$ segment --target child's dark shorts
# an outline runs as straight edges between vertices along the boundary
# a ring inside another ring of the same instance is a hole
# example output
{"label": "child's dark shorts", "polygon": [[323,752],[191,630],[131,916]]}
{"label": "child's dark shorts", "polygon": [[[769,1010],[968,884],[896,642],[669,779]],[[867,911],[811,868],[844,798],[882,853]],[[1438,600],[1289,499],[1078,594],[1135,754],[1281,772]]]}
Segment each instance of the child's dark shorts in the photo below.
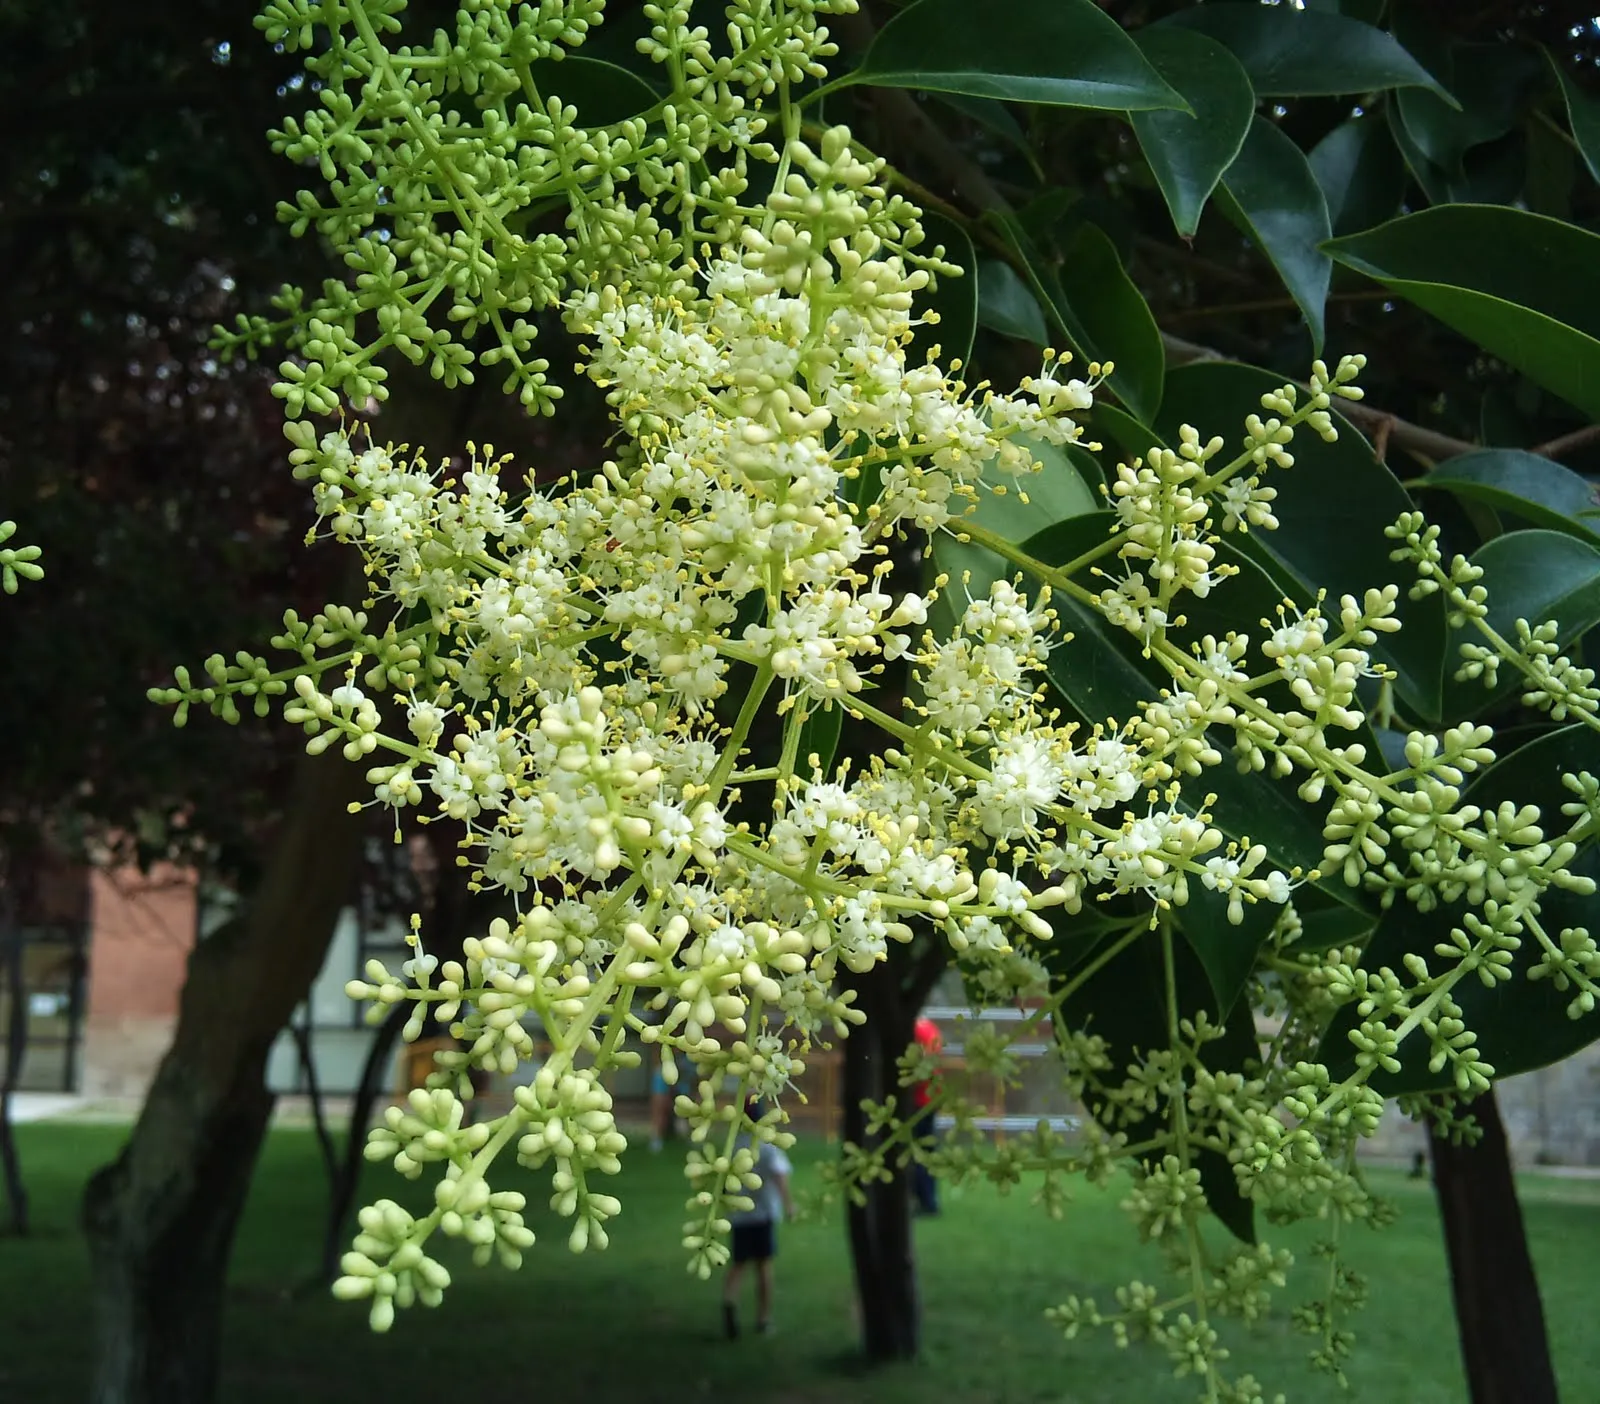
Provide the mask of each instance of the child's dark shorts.
{"label": "child's dark shorts", "polygon": [[776,1256],[776,1233],[774,1224],[771,1219],[734,1225],[732,1229],[731,1243],[732,1263],[739,1264],[754,1261],[764,1261]]}

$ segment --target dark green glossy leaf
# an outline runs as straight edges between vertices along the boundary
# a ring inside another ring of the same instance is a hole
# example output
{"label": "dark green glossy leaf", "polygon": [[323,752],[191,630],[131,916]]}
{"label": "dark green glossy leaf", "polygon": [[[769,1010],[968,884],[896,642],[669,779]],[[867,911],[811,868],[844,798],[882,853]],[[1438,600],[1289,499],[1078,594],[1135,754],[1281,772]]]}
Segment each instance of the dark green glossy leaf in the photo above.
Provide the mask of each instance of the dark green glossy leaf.
{"label": "dark green glossy leaf", "polygon": [[[658,89],[658,97],[665,97],[671,88],[671,76],[665,65],[657,63],[639,51],[639,41],[647,37],[652,27],[641,6],[609,7],[603,24],[589,27],[580,54],[584,59],[600,59],[629,71]],[[540,65],[549,61],[539,60]]]}
{"label": "dark green glossy leaf", "polygon": [[1442,91],[1432,76],[1386,32],[1341,14],[1221,0],[1186,8],[1161,23],[1199,30],[1222,42],[1240,61],[1259,96],[1327,96],[1415,86]]}
{"label": "dark green glossy leaf", "polygon": [[1451,185],[1445,172],[1433,164],[1416,145],[1401,116],[1397,103],[1386,104],[1384,118],[1397,149],[1401,154],[1407,167],[1431,203],[1436,205],[1451,202]]}
{"label": "dark green glossy leaf", "polygon": [[858,69],[838,80],[838,85],[861,83],[1111,111],[1132,111],[1184,107],[1183,99],[1157,74],[1122,28],[1090,0],[1016,0],[1001,17],[967,0],[916,0],[881,28]]}
{"label": "dark green glossy leaf", "polygon": [[1454,90],[1461,94],[1463,105],[1458,111],[1430,92],[1407,89],[1396,97],[1401,117],[1421,153],[1450,175],[1463,173],[1462,161],[1469,148],[1498,139],[1513,130],[1533,79],[1526,70],[1509,61],[1522,51],[1501,46],[1467,45],[1457,47]]}
{"label": "dark green glossy leaf", "polygon": [[1516,449],[1487,449],[1449,459],[1419,484],[1424,488],[1438,490],[1487,503],[1502,512],[1512,513],[1530,524],[1576,536],[1593,544],[1600,544],[1600,519],[1594,515],[1600,508],[1593,485],[1562,465],[1538,455]]}
{"label": "dark green glossy leaf", "polygon": [[1402,770],[1407,768],[1409,764],[1405,754],[1410,734],[1391,727],[1376,727],[1374,731],[1379,741],[1382,760],[1392,770]]}
{"label": "dark green glossy leaf", "polygon": [[[1110,360],[1117,365],[1105,384],[1132,411],[1159,401],[1160,389],[1151,376],[1151,357],[1162,357],[1159,334],[1141,297],[1127,278],[1110,242],[1095,226],[1084,224],[1074,234],[1063,271],[1059,275],[1015,217],[1007,213],[988,216],[1011,248],[1043,310],[1060,331],[1081,364]],[[1082,305],[1073,302],[1061,277],[1070,278]],[[1092,272],[1108,286],[1090,284]]]}
{"label": "dark green glossy leaf", "polygon": [[[972,519],[1011,541],[1021,542],[1057,522],[1094,513],[1099,502],[1063,449],[1029,438],[1028,446],[1041,464],[1041,471],[1023,481],[1019,493],[1017,480],[1009,480],[1005,494],[982,490]],[[1016,570],[995,553],[945,532],[935,538],[927,559],[934,573],[948,574],[949,583],[932,610],[929,623],[937,636],[946,637],[967,597],[984,598],[994,580],[1016,574]]]}
{"label": "dark green glossy leaf", "polygon": [[[1526,530],[1501,535],[1480,548],[1470,559],[1485,571],[1481,583],[1488,593],[1489,625],[1514,643],[1518,618],[1535,625],[1552,619],[1559,624],[1558,640],[1563,646],[1600,622],[1600,551],[1586,541],[1552,531]],[[1460,661],[1457,649],[1462,642],[1483,642],[1476,630],[1454,632],[1446,673],[1444,706],[1447,718],[1481,715],[1496,701],[1523,690],[1523,674],[1503,664],[1494,690],[1485,689],[1479,681],[1456,681],[1453,675]]]}
{"label": "dark green glossy leaf", "polygon": [[661,99],[642,77],[616,64],[595,58],[576,55],[562,60],[542,59],[530,65],[530,73],[544,99],[556,96],[577,109],[579,121],[588,126],[609,126],[647,111]]}
{"label": "dark green glossy leaf", "polygon": [[1332,228],[1335,234],[1367,229],[1399,213],[1406,189],[1406,167],[1383,116],[1370,113],[1337,126],[1309,153],[1308,162],[1327,203]]}
{"label": "dark green glossy leaf", "polygon": [[1325,246],[1334,259],[1369,276],[1430,313],[1593,418],[1600,418],[1600,281],[1593,272],[1600,263],[1600,237],[1569,224],[1521,210],[1491,205],[1450,205],[1408,215],[1365,233],[1334,240]]}
{"label": "dark green glossy leaf", "polygon": [[1007,105],[995,99],[976,97],[965,93],[935,93],[936,100],[960,113],[982,129],[997,137],[1018,154],[1022,156],[1036,176],[1042,181],[1043,175],[1038,166],[1038,159],[1024,129]]}
{"label": "dark green glossy leaf", "polygon": [[1570,130],[1579,151],[1593,179],[1600,181],[1600,100],[1583,89],[1548,49],[1544,54],[1558,81],[1567,110]]}
{"label": "dark green glossy leaf", "polygon": [[1341,14],[1376,26],[1382,17],[1386,0],[1306,0],[1305,9]]}
{"label": "dark green glossy leaf", "polygon": [[942,246],[949,261],[964,270],[959,276],[939,275],[935,288],[922,299],[923,308],[938,314],[938,322],[917,327],[914,335],[912,360],[919,363],[936,344],[940,349],[940,362],[948,366],[958,361],[964,364],[970,358],[977,322],[979,292],[978,281],[973,272],[977,261],[971,238],[962,227],[934,210],[923,214],[922,223],[927,236],[923,251],[930,252],[935,246]]}
{"label": "dark green glossy leaf", "polygon": [[1331,261],[1321,246],[1331,234],[1327,204],[1304,155],[1290,138],[1271,122],[1257,115],[1239,155],[1222,179],[1223,208],[1269,259],[1307,321],[1314,354],[1320,354],[1324,336],[1325,305],[1331,276]]}
{"label": "dark green glossy leaf", "polygon": [[1572,214],[1572,195],[1578,179],[1578,158],[1565,132],[1540,120],[1538,114],[1528,116],[1521,129],[1526,147],[1526,171],[1524,189],[1527,206],[1537,213],[1560,219],[1570,219]]}
{"label": "dark green glossy leaf", "polygon": [[1178,232],[1186,237],[1195,234],[1204,207],[1224,172],[1238,154],[1250,126],[1256,99],[1247,76],[1225,46],[1196,31],[1158,25],[1140,31],[1133,36],[1148,60],[1187,101],[1193,114],[1153,111],[1133,114],[1131,121],[1147,161],[1169,207]]}
{"label": "dark green glossy leaf", "polygon": [[1527,176],[1526,138],[1521,130],[1498,141],[1471,149],[1464,156],[1460,175],[1452,175],[1428,160],[1415,145],[1406,131],[1395,106],[1387,108],[1391,133],[1409,168],[1431,203],[1437,205],[1508,205],[1518,200]]}
{"label": "dark green glossy leaf", "polygon": [[[1169,1046],[1165,967],[1160,933],[1149,932],[1132,942],[1063,1002],[1059,1025],[1065,1029],[1088,1031],[1104,1039],[1115,1068],[1123,1067],[1140,1055]],[[1215,1151],[1200,1151],[1195,1160],[1210,1209],[1232,1234],[1246,1242],[1255,1241],[1253,1204],[1240,1192],[1227,1158]],[[1226,1022],[1224,1037],[1204,1046],[1205,1065],[1213,1072],[1243,1072],[1261,1056],[1248,1006],[1238,1005]],[[1201,963],[1186,941],[1172,940],[1176,1003],[1180,1017],[1192,1017],[1213,1004],[1212,990]],[[1110,1128],[1126,1130],[1134,1142],[1155,1125],[1155,1113],[1133,1122],[1109,1121]],[[1087,1109],[1099,1118],[1107,1109],[1090,1094]],[[1120,1074],[1112,1072],[1110,1081],[1120,1081]]]}
{"label": "dark green glossy leaf", "polygon": [[1159,407],[1165,375],[1165,363],[1160,334],[1147,303],[1127,275],[1111,241],[1095,224],[1083,223],[1073,232],[1063,247],[1059,281],[1065,295],[1062,312],[1075,320],[1084,353],[1097,360],[1114,362],[1118,395],[1132,415],[1145,423],[1153,420]]}
{"label": "dark green glossy leaf", "polygon": [[1117,461],[1128,461],[1145,455],[1153,448],[1167,447],[1156,432],[1114,405],[1104,401],[1098,401],[1089,414],[1089,423],[1096,436],[1103,441]]}
{"label": "dark green glossy leaf", "polygon": [[[1477,1051],[1504,1077],[1544,1067],[1574,1053],[1600,1037],[1600,1014],[1573,1020],[1565,1012],[1573,993],[1557,991],[1548,980],[1529,982],[1525,973],[1537,957],[1537,940],[1530,931],[1514,960],[1512,978],[1487,990],[1476,976],[1468,976],[1453,988],[1467,1027],[1478,1035]],[[1462,801],[1490,809],[1505,801],[1537,805],[1547,817],[1546,835],[1553,838],[1566,824],[1559,809],[1574,798],[1561,783],[1562,773],[1600,773],[1600,735],[1582,724],[1546,733],[1500,761],[1464,790]],[[1423,914],[1401,900],[1381,920],[1363,957],[1363,968],[1401,970],[1405,954],[1417,952],[1436,970],[1443,968],[1433,950],[1461,921],[1465,906],[1458,903]],[[1386,1095],[1452,1089],[1449,1070],[1429,1072],[1429,1046],[1415,1032],[1399,1046],[1400,1073],[1375,1075],[1371,1084]],[[1553,937],[1566,926],[1593,927],[1594,899],[1553,888],[1541,901],[1540,922]],[[1348,1035],[1358,1022],[1351,1009],[1334,1019],[1316,1055],[1338,1079],[1348,1075],[1355,1062]],[[1600,879],[1600,853],[1591,841],[1569,867],[1579,875]]]}
{"label": "dark green glossy leaf", "polygon": [[1319,951],[1350,945],[1365,946],[1379,919],[1379,914],[1339,899],[1318,886],[1303,886],[1295,892],[1294,905],[1301,922],[1302,932],[1292,945],[1294,950]]}
{"label": "dark green glossy leaf", "polygon": [[1460,180],[1451,180],[1448,187],[1451,201],[1458,204],[1515,205],[1521,201],[1528,177],[1527,128],[1523,126],[1496,141],[1471,148],[1463,159],[1464,174]]}
{"label": "dark green glossy leaf", "polygon": [[[1326,806],[1308,804],[1298,796],[1294,779],[1279,780],[1263,773],[1241,773],[1225,750],[1223,765],[1205,771],[1203,787],[1217,797],[1212,816],[1214,825],[1232,838],[1265,844],[1273,863],[1287,870],[1296,867],[1309,872],[1323,857],[1322,816]],[[1336,875],[1319,884],[1348,903],[1360,904],[1360,895],[1346,890]]]}
{"label": "dark green glossy leaf", "polygon": [[[1106,902],[1095,901],[1085,905],[1077,914],[1068,914],[1061,907],[1050,908],[1041,913],[1052,928],[1052,938],[1035,946],[1035,953],[1054,983],[1066,980],[1078,972],[1110,942],[1127,936],[1133,928],[1148,928],[1148,908],[1136,910],[1129,899],[1118,897]],[[985,1000],[981,996],[972,1002],[980,1007]]]}
{"label": "dark green glossy leaf", "polygon": [[1003,495],[985,491],[975,514],[977,521],[1011,541],[1022,542],[1055,523],[1096,512],[1100,505],[1063,449],[1031,437],[1021,439],[1041,465],[1041,472],[1021,478],[1005,478],[1009,488]]}
{"label": "dark green glossy leaf", "polygon": [[842,731],[843,709],[837,706],[815,708],[806,717],[802,724],[797,753],[797,768],[801,774],[809,773],[810,757],[815,754],[818,766],[825,774],[831,770]]}
{"label": "dark green glossy leaf", "polygon": [[1463,159],[1468,149],[1497,140],[1514,129],[1526,109],[1529,95],[1542,76],[1543,67],[1536,50],[1515,44],[1449,42],[1435,15],[1411,4],[1397,7],[1393,23],[1394,35],[1452,94],[1449,103],[1436,93],[1410,88],[1394,94],[1399,117],[1420,154],[1452,181],[1464,179]]}
{"label": "dark green glossy leaf", "polygon": [[1017,208],[1014,217],[1019,228],[1035,241],[1049,242],[1084,199],[1084,192],[1078,187],[1067,185],[1049,185]]}
{"label": "dark green glossy leaf", "polygon": [[1049,339],[1043,314],[1035,297],[1027,285],[1009,264],[997,259],[985,259],[979,263],[977,271],[978,306],[977,315],[979,324],[989,329],[1043,347]]}
{"label": "dark green glossy leaf", "polygon": [[1204,969],[1213,996],[1211,1014],[1224,1020],[1234,1012],[1256,962],[1258,954],[1284,909],[1264,902],[1245,906],[1239,926],[1228,922],[1226,898],[1191,878],[1189,901],[1178,912],[1182,933]]}
{"label": "dark green glossy leaf", "polygon": [[[1360,598],[1366,589],[1394,583],[1401,587],[1399,615],[1405,625],[1401,632],[1387,636],[1372,653],[1396,670],[1398,695],[1415,716],[1429,721],[1439,717],[1445,636],[1443,605],[1436,596],[1418,602],[1406,599],[1411,573],[1388,558],[1393,543],[1382,534],[1412,503],[1394,475],[1374,458],[1369,444],[1354,427],[1335,414],[1340,440],[1329,445],[1308,430],[1300,430],[1293,444],[1296,465],[1287,471],[1271,470],[1267,479],[1279,492],[1275,510],[1281,525],[1277,531],[1250,534],[1248,549],[1263,550],[1308,597],[1325,588],[1334,602],[1345,592]],[[1204,439],[1215,432],[1235,441],[1238,431],[1232,425],[1260,404],[1260,396],[1284,383],[1270,372],[1229,362],[1197,362],[1171,371],[1158,427],[1175,440],[1179,424],[1192,423]]]}
{"label": "dark green glossy leaf", "polygon": [[[1072,640],[1051,651],[1045,670],[1052,685],[1087,723],[1119,723],[1158,695],[1161,686],[1154,673],[1138,659],[1138,644],[1126,632],[1109,624],[1099,613],[1062,591],[1052,596],[1052,605]],[[1045,565],[1063,568],[1108,540],[1115,517],[1111,512],[1097,511],[1058,522],[1024,541],[1023,551]],[[1100,563],[1107,567],[1114,559],[1108,555]]]}
{"label": "dark green glossy leaf", "polygon": [[1080,444],[1068,445],[1064,450],[1069,460],[1077,470],[1097,507],[1104,504],[1103,489],[1107,480],[1101,464],[1094,454]]}

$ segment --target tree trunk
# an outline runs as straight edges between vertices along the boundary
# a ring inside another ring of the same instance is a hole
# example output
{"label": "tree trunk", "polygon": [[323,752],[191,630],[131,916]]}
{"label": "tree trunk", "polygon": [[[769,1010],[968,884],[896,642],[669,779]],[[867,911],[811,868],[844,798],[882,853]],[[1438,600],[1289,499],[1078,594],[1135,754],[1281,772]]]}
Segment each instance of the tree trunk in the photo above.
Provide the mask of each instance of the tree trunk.
{"label": "tree trunk", "polygon": [[375,1104],[382,1092],[382,1074],[389,1065],[393,1050],[411,1009],[403,1003],[392,1008],[376,1031],[363,1065],[358,1087],[352,1103],[347,1134],[341,1153],[331,1171],[329,1205],[317,1271],[309,1286],[320,1289],[329,1287],[338,1275],[340,1259],[349,1246],[350,1224],[365,1162],[364,1148]]}
{"label": "tree trunk", "polygon": [[4,1071],[0,1079],[0,1173],[4,1179],[9,1207],[10,1233],[26,1237],[30,1227],[29,1200],[16,1146],[12,1113],[13,1096],[20,1083],[27,1046],[28,1011],[22,933],[9,887],[0,873],[0,957],[4,958],[9,1009]]}
{"label": "tree trunk", "polygon": [[[859,1309],[864,1355],[873,1363],[912,1359],[919,1353],[921,1321],[912,1229],[910,1173],[891,1162],[889,1178],[862,1187],[865,1202],[848,1204],[848,1230]],[[942,942],[917,943],[921,949],[893,946],[886,959],[865,975],[849,977],[859,1007],[868,1018],[845,1039],[842,1119],[845,1140],[869,1149],[878,1138],[867,1135],[862,1103],[896,1096],[905,1107],[905,1091],[899,1087],[896,1063],[913,1041],[915,1021],[924,999],[946,964]]]}
{"label": "tree trunk", "polygon": [[84,1196],[84,1226],[91,1248],[95,1318],[93,1404],[208,1404],[215,1394],[222,1301],[230,1246],[273,1105],[263,1079],[267,1052],[319,970],[354,871],[361,825],[346,807],[365,790],[361,768],[336,758],[302,758],[298,765],[286,814],[263,878],[242,916],[197,945],[190,957],[175,1033],[128,1142],[116,1162],[97,1171]]}
{"label": "tree trunk", "polygon": [[1484,1131],[1476,1146],[1456,1146],[1429,1129],[1430,1153],[1448,1257],[1459,1334],[1472,1404],[1557,1404],[1558,1397],[1538,1285],[1525,1234],[1505,1134],[1493,1091],[1476,1099],[1467,1107]]}
{"label": "tree trunk", "polygon": [[296,1023],[291,1019],[286,1027],[296,1046],[297,1056],[311,1108],[313,1127],[325,1171],[331,1184],[336,1174],[338,1162],[328,1123],[326,1102],[317,1072],[311,1028]]}
{"label": "tree trunk", "polygon": [[[914,1359],[920,1346],[920,1315],[912,1235],[910,1180],[907,1172],[890,1163],[891,1178],[862,1186],[865,1202],[848,1204],[848,1228],[860,1316],[863,1350],[870,1362]],[[845,1140],[869,1149],[877,1137],[868,1137],[862,1104],[865,1099],[880,1101],[898,1092],[895,1062],[912,1039],[915,1012],[904,1007],[895,974],[886,962],[851,982],[857,993],[857,1006],[868,1016],[865,1024],[853,1029],[844,1044],[843,1121]]]}

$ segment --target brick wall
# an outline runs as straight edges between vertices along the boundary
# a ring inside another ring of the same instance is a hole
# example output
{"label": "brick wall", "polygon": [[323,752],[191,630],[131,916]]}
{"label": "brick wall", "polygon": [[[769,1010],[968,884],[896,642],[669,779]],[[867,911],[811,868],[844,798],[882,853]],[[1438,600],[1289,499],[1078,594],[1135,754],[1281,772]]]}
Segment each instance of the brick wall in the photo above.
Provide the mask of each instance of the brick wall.
{"label": "brick wall", "polygon": [[91,926],[81,1091],[90,1097],[142,1097],[171,1036],[188,957],[195,933],[196,897],[193,874],[162,864],[146,875],[129,868],[91,874]]}

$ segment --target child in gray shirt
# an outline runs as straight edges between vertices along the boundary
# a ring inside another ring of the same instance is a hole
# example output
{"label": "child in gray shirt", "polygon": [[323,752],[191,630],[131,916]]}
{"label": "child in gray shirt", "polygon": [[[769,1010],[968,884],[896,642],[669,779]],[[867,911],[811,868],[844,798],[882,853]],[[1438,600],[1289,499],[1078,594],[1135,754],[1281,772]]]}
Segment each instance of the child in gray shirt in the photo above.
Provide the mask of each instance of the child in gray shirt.
{"label": "child in gray shirt", "polygon": [[[748,1195],[754,1202],[753,1209],[731,1213],[731,1261],[723,1288],[723,1312],[725,1333],[731,1340],[739,1335],[738,1291],[747,1263],[755,1264],[758,1334],[770,1332],[773,1278],[772,1261],[776,1251],[776,1224],[779,1217],[792,1218],[793,1208],[789,1185],[792,1165],[782,1150],[767,1141],[757,1146],[755,1172],[762,1180],[760,1188]],[[737,1147],[749,1147],[752,1138],[747,1133],[737,1138]],[[759,1119],[760,1107],[753,1103],[746,1111],[752,1120]]]}

